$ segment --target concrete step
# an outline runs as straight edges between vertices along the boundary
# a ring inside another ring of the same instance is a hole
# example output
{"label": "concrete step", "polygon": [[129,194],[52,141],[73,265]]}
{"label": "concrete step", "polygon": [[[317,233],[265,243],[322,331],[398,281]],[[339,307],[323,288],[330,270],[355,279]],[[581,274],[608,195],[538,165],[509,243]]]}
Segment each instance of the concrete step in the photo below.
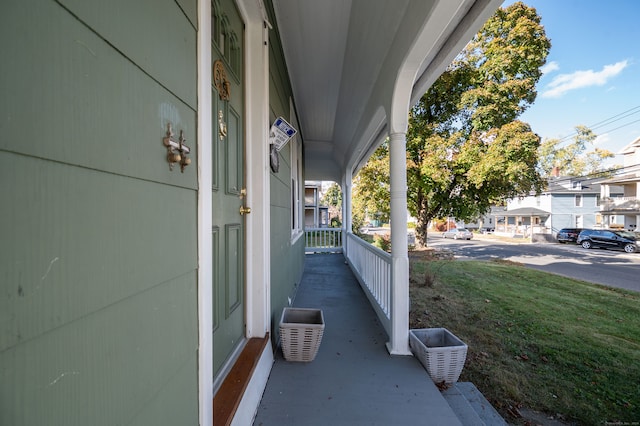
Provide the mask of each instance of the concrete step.
{"label": "concrete step", "polygon": [[442,393],[445,399],[452,409],[460,421],[465,426],[506,426],[508,425],[504,420],[474,385],[469,382],[458,382],[453,385]]}

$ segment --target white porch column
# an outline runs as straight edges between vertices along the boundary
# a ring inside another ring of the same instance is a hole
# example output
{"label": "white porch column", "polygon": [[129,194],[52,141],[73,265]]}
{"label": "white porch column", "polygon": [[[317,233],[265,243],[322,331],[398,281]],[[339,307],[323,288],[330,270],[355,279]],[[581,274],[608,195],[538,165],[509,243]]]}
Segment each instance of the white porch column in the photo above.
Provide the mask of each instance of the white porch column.
{"label": "white porch column", "polygon": [[341,185],[342,197],[342,231],[343,237],[342,242],[343,252],[346,258],[348,256],[347,237],[347,233],[351,232],[352,224],[352,204],[351,200],[352,192],[352,171],[349,169],[344,172]]}
{"label": "white porch column", "polygon": [[407,206],[406,145],[406,132],[390,134],[390,185],[391,207],[391,254],[392,258],[391,281],[391,333],[390,340],[387,344],[387,349],[391,355],[410,355],[409,342],[409,273],[407,227]]}

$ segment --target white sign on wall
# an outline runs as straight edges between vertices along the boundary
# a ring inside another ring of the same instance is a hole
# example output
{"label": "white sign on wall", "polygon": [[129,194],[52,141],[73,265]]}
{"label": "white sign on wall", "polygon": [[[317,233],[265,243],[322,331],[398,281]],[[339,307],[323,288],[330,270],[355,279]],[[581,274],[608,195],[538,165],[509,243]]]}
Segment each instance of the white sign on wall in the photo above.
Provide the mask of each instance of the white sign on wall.
{"label": "white sign on wall", "polygon": [[283,118],[279,116],[274,122],[270,130],[270,143],[275,146],[278,151],[282,149],[286,144],[297,132],[297,130]]}

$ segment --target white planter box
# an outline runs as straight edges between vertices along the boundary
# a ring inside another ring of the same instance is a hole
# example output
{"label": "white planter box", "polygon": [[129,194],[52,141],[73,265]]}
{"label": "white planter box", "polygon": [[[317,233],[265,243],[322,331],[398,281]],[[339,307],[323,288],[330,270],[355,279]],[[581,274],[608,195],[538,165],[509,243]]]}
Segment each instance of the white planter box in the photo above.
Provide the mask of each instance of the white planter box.
{"label": "white planter box", "polygon": [[461,373],[465,363],[468,346],[445,328],[428,328],[426,329],[414,329],[410,330],[410,346],[413,353],[420,361],[423,365],[432,379],[436,383],[455,383],[458,379]]}
{"label": "white planter box", "polygon": [[280,324],[280,336],[284,357],[288,361],[310,362],[315,358],[321,342],[324,330],[324,322],[323,313],[321,309],[298,308],[290,308],[288,307],[283,309]]}

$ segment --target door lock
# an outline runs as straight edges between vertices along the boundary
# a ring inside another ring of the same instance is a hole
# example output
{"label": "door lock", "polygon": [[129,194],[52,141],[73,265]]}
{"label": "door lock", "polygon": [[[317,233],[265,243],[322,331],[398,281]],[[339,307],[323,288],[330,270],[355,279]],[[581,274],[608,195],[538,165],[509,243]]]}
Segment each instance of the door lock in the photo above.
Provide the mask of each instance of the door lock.
{"label": "door lock", "polygon": [[241,206],[239,210],[240,215],[249,214],[251,213],[251,208],[243,206]]}

